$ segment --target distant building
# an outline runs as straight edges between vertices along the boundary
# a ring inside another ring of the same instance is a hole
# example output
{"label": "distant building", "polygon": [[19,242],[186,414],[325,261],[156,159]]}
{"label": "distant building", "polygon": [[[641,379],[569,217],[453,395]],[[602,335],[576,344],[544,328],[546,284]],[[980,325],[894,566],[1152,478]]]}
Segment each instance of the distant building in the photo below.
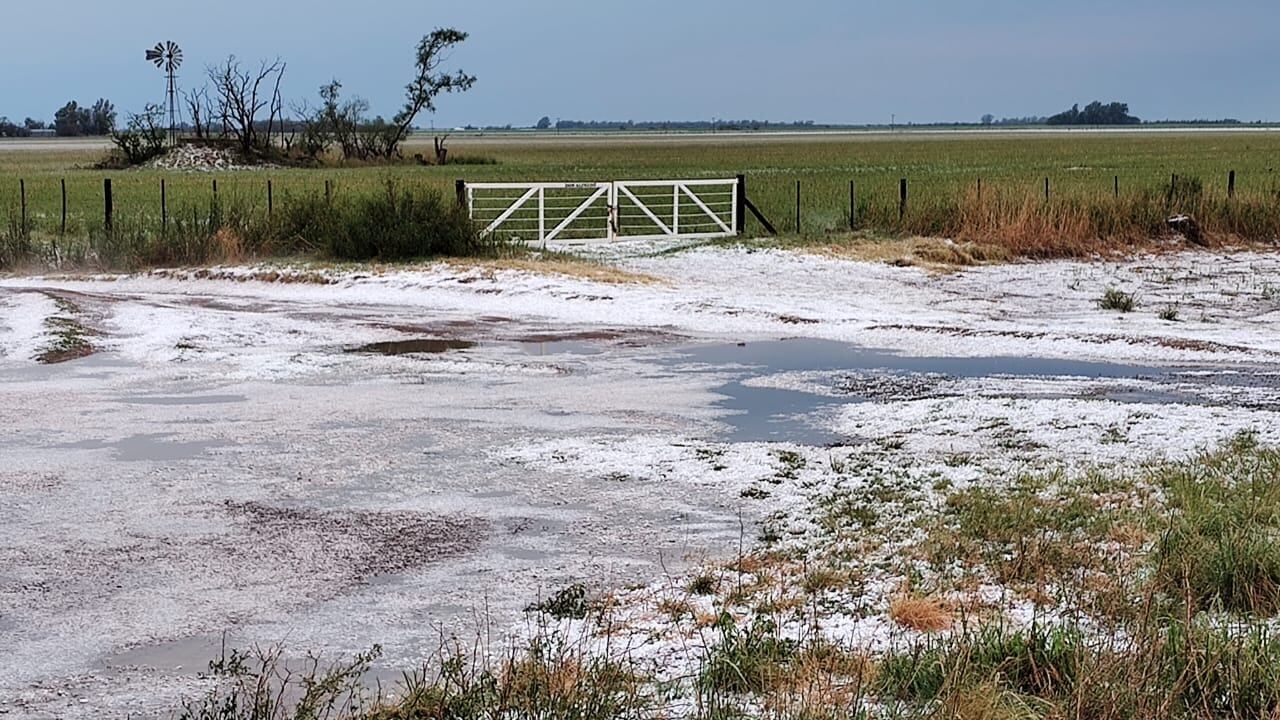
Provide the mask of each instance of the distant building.
{"label": "distant building", "polygon": [[56,130],[51,128],[44,129],[33,129],[29,131],[32,138],[51,138],[56,137]]}

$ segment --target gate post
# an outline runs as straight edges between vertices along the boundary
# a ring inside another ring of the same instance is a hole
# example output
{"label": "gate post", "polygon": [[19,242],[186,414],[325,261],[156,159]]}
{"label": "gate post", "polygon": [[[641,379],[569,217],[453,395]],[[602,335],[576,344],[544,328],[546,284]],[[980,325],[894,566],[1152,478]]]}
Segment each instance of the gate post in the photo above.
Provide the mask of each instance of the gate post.
{"label": "gate post", "polygon": [[466,184],[464,180],[459,179],[455,181],[455,189],[457,202],[458,206],[464,208],[467,206],[466,195]]}
{"label": "gate post", "polygon": [[735,224],[734,229],[737,235],[743,235],[745,232],[746,222],[745,218],[746,212],[746,176],[740,173],[737,177],[737,190],[735,200],[734,218]]}

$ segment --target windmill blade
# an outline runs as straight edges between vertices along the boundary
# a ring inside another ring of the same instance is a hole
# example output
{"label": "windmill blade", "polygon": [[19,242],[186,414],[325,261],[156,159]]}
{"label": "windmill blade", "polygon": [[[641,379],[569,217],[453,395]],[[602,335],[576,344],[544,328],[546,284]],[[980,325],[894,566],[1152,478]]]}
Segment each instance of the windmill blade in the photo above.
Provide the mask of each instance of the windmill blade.
{"label": "windmill blade", "polygon": [[166,43],[166,53],[167,69],[171,72],[182,64],[183,58],[183,53],[181,49],[175,42],[170,41]]}

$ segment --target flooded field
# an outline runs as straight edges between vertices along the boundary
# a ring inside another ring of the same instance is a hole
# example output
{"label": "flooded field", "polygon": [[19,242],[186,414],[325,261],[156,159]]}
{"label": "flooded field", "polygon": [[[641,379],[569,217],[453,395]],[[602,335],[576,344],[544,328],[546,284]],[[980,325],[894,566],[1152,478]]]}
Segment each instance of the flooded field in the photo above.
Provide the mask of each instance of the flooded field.
{"label": "flooded field", "polygon": [[[171,274],[120,278],[0,279],[0,617],[0,703],[30,717],[161,717],[202,687],[197,674],[222,645],[286,644],[290,653],[352,654],[381,643],[380,671],[391,677],[431,656],[443,633],[518,632],[528,605],[579,581],[596,590],[635,588],[738,552],[767,526],[798,542],[813,533],[813,502],[836,491],[859,496],[845,469],[855,459],[960,482],[981,472],[1179,457],[1249,429],[1265,441],[1280,441],[1280,302],[1261,280],[1280,269],[1271,256],[1162,257],[1120,265],[1047,264],[978,269],[949,275],[795,254],[708,249],[616,261],[663,284],[610,284],[523,272],[489,274],[436,265],[356,279],[336,272],[328,285],[199,280]],[[59,338],[48,318],[82,325],[91,353],[51,365],[34,359]],[[1141,294],[1146,308],[1125,317],[1098,309],[1096,298],[1115,284]],[[1162,322],[1155,312],[1171,301],[1182,305],[1185,322]]]}

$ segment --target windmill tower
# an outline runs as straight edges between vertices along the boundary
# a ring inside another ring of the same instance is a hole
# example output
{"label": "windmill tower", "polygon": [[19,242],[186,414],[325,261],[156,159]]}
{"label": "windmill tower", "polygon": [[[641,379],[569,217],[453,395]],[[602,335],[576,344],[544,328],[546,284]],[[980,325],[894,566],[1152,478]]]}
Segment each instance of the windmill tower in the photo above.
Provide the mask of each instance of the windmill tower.
{"label": "windmill tower", "polygon": [[169,127],[169,136],[170,144],[176,143],[177,135],[177,124],[176,71],[183,61],[183,52],[176,43],[169,41],[158,44],[153,48],[146,51],[146,59],[154,64],[166,74]]}

